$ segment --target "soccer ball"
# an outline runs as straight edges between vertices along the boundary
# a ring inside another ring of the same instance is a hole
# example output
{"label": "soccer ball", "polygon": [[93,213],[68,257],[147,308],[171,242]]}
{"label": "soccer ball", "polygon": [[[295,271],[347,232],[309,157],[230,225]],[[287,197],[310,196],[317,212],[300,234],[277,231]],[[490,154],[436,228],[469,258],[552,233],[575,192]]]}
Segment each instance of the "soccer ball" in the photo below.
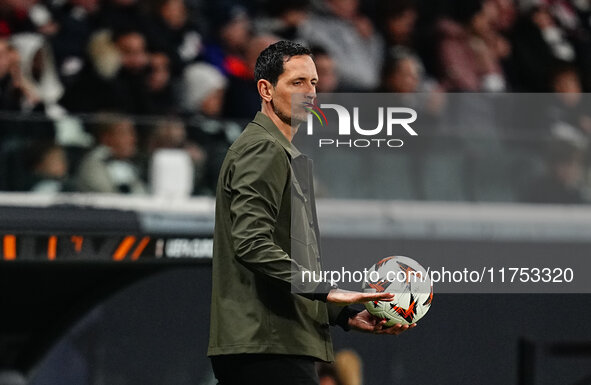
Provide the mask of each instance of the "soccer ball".
{"label": "soccer ball", "polygon": [[416,322],[424,316],[430,308],[433,297],[433,290],[432,283],[425,269],[418,263],[410,258],[402,256],[391,256],[381,260],[369,269],[362,287],[364,292],[387,292],[396,294],[391,302],[377,301],[370,301],[365,304],[368,311],[375,316],[387,320],[385,326],[392,326],[398,323],[403,324],[411,324]]}

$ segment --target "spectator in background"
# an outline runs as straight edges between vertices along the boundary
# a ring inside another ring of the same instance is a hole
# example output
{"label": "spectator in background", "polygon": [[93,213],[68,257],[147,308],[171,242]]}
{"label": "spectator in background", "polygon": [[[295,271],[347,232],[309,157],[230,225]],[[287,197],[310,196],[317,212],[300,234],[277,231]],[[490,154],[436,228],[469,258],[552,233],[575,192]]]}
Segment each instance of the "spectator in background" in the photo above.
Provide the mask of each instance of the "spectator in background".
{"label": "spectator in background", "polygon": [[[424,65],[418,54],[418,50],[415,41],[415,28],[418,16],[418,9],[414,0],[395,0],[386,2],[383,12],[383,27],[386,43],[386,57],[382,71],[381,91],[401,93],[442,91],[439,85],[431,79],[427,79]],[[401,82],[407,82],[406,86]]]}
{"label": "spectator in background", "polygon": [[579,1],[551,0],[546,0],[542,1],[538,0],[529,0],[523,6],[529,6],[542,4],[546,5],[558,25],[567,35],[572,36],[576,35],[582,27],[581,22],[577,13],[581,8],[588,8],[589,4],[587,0]]}
{"label": "spectator in background", "polygon": [[7,2],[0,2],[0,38],[8,37],[12,33],[9,18],[11,10]]}
{"label": "spectator in background", "polygon": [[[7,38],[0,38],[0,111],[7,111],[13,113],[27,113],[42,110],[43,104],[37,93],[36,86],[28,81],[28,77],[24,75],[21,69],[21,57],[19,53],[9,42]],[[55,131],[52,122],[39,120],[32,121],[24,119],[15,119],[9,115],[0,117],[0,147],[6,146],[11,147],[11,143],[15,141],[17,143],[26,142],[27,138],[44,139],[53,139]],[[7,164],[1,166],[11,168],[10,173],[17,174],[21,171]],[[21,159],[21,155],[13,151],[12,158]],[[17,183],[14,187],[23,188],[22,183]],[[16,175],[16,179],[22,179],[22,175]],[[24,162],[17,161],[18,165]]]}
{"label": "spectator in background", "polygon": [[556,68],[551,79],[552,91],[559,94],[558,97],[567,98],[573,102],[580,101],[582,89],[578,73],[575,67],[568,65],[564,65]]}
{"label": "spectator in background", "polygon": [[87,65],[76,82],[66,93],[63,103],[65,107],[74,112],[92,112],[108,110],[116,110],[131,114],[150,114],[150,99],[148,89],[149,56],[146,47],[146,41],[143,35],[135,30],[123,30],[112,34],[106,31],[95,34],[91,40],[89,48],[92,62]]}
{"label": "spectator in background", "polygon": [[96,129],[98,146],[87,154],[83,159],[78,169],[77,184],[79,190],[85,192],[145,194],[147,190],[145,183],[141,178],[141,173],[134,160],[137,153],[137,139],[135,127],[131,120],[120,116],[104,116]]}
{"label": "spectator in background", "polygon": [[49,44],[41,34],[24,33],[15,35],[11,39],[13,45],[19,54],[20,60],[20,66],[23,80],[33,94],[35,95],[36,105],[34,109],[40,110],[50,117],[56,118],[64,115],[65,111],[58,103],[64,93],[64,89],[61,83],[56,69],[52,52]]}
{"label": "spectator in background", "polygon": [[513,28],[515,23],[517,19],[518,14],[515,0],[492,0],[498,14],[494,21],[494,28],[502,33],[508,33]]}
{"label": "spectator in background", "polygon": [[358,0],[325,0],[326,12],[320,16],[312,16],[300,27],[300,38],[312,45],[318,45],[327,49],[336,64],[342,88],[346,90],[372,91],[379,86],[381,68],[383,60],[383,41],[375,29],[370,19],[360,13]]}
{"label": "spectator in background", "polygon": [[545,117],[546,124],[550,124],[551,132],[554,137],[575,141],[579,143],[585,143],[591,133],[591,112],[588,98],[583,97],[580,78],[576,67],[567,65],[557,67],[552,77],[552,101],[549,106],[545,110]]}
{"label": "spectator in background", "polygon": [[[10,45],[8,39],[4,38],[0,38],[0,110],[7,111],[18,111],[21,107],[21,100],[23,96],[22,84],[19,83],[20,71],[15,71],[15,68],[19,68],[18,63],[14,63],[15,59],[12,53],[13,48]],[[18,72],[16,77],[14,72]]]}
{"label": "spectator in background", "polygon": [[284,40],[297,40],[299,37],[299,29],[310,16],[310,0],[286,0],[284,1],[268,1],[266,7],[270,17],[268,18],[258,18],[255,22],[258,34],[271,34],[279,37]]}
{"label": "spectator in background", "polygon": [[173,113],[178,112],[178,107],[174,95],[171,77],[170,62],[169,58],[164,52],[155,52],[150,54],[150,61],[149,72],[147,77],[147,81],[149,101],[149,110],[150,114],[167,115]]}
{"label": "spectator in background", "polygon": [[37,0],[3,0],[0,4],[0,35],[7,36],[17,33],[29,32],[42,34],[46,36],[51,36],[55,34],[60,26],[55,22],[51,13],[43,1]]}
{"label": "spectator in background", "polygon": [[188,139],[186,129],[183,121],[177,118],[167,118],[159,121],[153,130],[148,141],[148,152],[152,152],[158,149],[166,148],[171,149],[183,149],[187,151],[197,167],[197,168],[202,169],[207,156],[204,150],[198,145]]}
{"label": "spectator in background", "polygon": [[548,8],[542,4],[527,1],[522,4],[520,16],[513,33],[513,39],[514,51],[513,60],[515,64],[516,78],[521,89],[532,92],[550,92],[552,87],[551,81],[553,69],[561,63],[574,63],[576,58],[575,49],[564,33],[556,23]]}
{"label": "spectator in background", "polygon": [[32,147],[30,153],[30,172],[29,191],[41,193],[55,193],[67,191],[72,191],[73,188],[68,181],[68,160],[64,149],[58,145],[51,143],[41,143]]}
{"label": "spectator in background", "polygon": [[385,38],[386,44],[390,47],[402,46],[414,49],[414,31],[418,15],[417,9],[414,0],[394,0],[383,3],[385,6],[382,14],[384,19],[383,24],[383,31]]}
{"label": "spectator in background", "polygon": [[113,40],[121,58],[121,66],[115,77],[114,82],[118,89],[114,90],[121,97],[122,101],[127,107],[126,112],[138,114],[150,113],[147,95],[147,72],[149,68],[150,60],[147,50],[145,37],[137,31],[130,31],[128,30],[114,36]]}
{"label": "spectator in background", "polygon": [[508,55],[508,44],[493,28],[497,15],[495,6],[492,0],[457,0],[455,15],[455,20],[447,19],[439,20],[438,29],[441,35],[439,46],[441,81],[444,88],[450,91],[493,92],[505,91],[506,83],[500,60]]}
{"label": "spectator in background", "polygon": [[583,88],[587,93],[591,88],[591,4],[588,0],[578,1],[551,0],[550,2],[554,15],[567,34],[575,49],[576,53],[577,66],[580,74],[581,82]]}
{"label": "spectator in background", "polygon": [[56,14],[56,18],[59,24],[59,29],[57,33],[51,41],[52,48],[55,56],[56,63],[56,67],[62,81],[66,87],[72,84],[84,66],[86,58],[86,51],[89,39],[97,27],[100,4],[100,0],[69,0],[60,7],[55,10]]}
{"label": "spectator in background", "polygon": [[227,84],[227,80],[221,72],[214,66],[204,63],[198,63],[187,67],[184,72],[182,86],[182,98],[181,102],[184,110],[188,113],[193,114],[202,114],[208,117],[215,118],[219,117],[221,113],[224,101],[224,94]]}
{"label": "spectator in background", "polygon": [[150,38],[151,42],[157,49],[164,50],[171,60],[171,69],[174,74],[180,74],[185,66],[197,60],[202,53],[203,49],[202,37],[197,26],[191,23],[188,18],[188,12],[184,0],[158,0],[154,20],[151,29],[151,34]]}
{"label": "spectator in background", "polygon": [[9,43],[8,39],[0,38],[0,110],[15,111],[25,112],[34,110],[39,104],[40,100],[35,90],[33,85],[28,82],[22,71],[21,62],[21,56],[18,51]]}
{"label": "spectator in background", "polygon": [[279,40],[276,36],[270,35],[260,35],[249,39],[248,48],[245,54],[245,62],[247,73],[240,75],[230,75],[225,97],[225,102],[223,110],[223,116],[229,118],[242,119],[246,120],[251,119],[254,114],[259,111],[261,102],[254,78],[254,69],[258,55],[267,47]]}
{"label": "spectator in background", "polygon": [[193,185],[195,194],[205,193],[207,187],[203,185],[206,171],[206,167],[207,155],[205,150],[200,146],[192,141],[188,138],[186,128],[184,124],[180,119],[174,118],[160,120],[151,133],[148,142],[147,150],[150,157],[159,149],[177,149],[184,150],[190,157],[193,163],[194,169],[194,176]]}
{"label": "spectator in background", "polygon": [[[525,135],[541,138],[560,138],[564,140],[584,143],[589,140],[591,132],[591,107],[589,98],[583,93],[579,72],[575,66],[563,63],[555,65],[549,72],[551,77],[547,80],[550,93],[538,94],[532,94],[527,97],[528,103],[520,103],[519,110],[513,115],[512,119],[515,123],[516,132],[518,136]],[[530,142],[537,152],[543,152],[546,148],[538,148],[537,141]]]}
{"label": "spectator in background", "polygon": [[319,46],[315,46],[310,48],[315,62],[319,80],[316,86],[317,93],[330,93],[337,92],[339,88],[339,79],[336,68],[336,64],[325,48]]}
{"label": "spectator in background", "polygon": [[552,143],[548,152],[547,169],[545,174],[530,184],[524,191],[522,201],[530,203],[565,204],[579,204],[587,202],[582,193],[581,186],[583,174],[583,154],[581,149],[569,142],[560,140]]}
{"label": "spectator in background", "polygon": [[442,89],[436,81],[428,79],[418,57],[406,48],[399,46],[399,47],[391,49],[385,62],[382,74],[382,84],[380,90],[382,92],[404,94],[399,96],[398,100],[402,100],[415,109],[426,113],[422,122],[427,127],[432,127],[436,124],[430,119],[440,114],[444,107],[446,99]]}
{"label": "spectator in background", "polygon": [[208,188],[210,193],[214,193],[217,180],[217,175],[229,146],[238,137],[241,132],[240,126],[234,122],[222,119],[222,111],[227,80],[217,68],[205,63],[197,63],[187,67],[184,72],[183,81],[182,104],[184,109],[190,116],[188,123],[189,138],[194,141],[203,145],[207,150],[208,155],[203,182],[204,187]]}
{"label": "spectator in background", "polygon": [[423,78],[423,70],[419,62],[418,58],[407,50],[400,48],[392,51],[385,62],[383,72],[382,91],[386,92],[401,93],[409,93],[420,92]]}
{"label": "spectator in background", "polygon": [[249,78],[251,74],[246,63],[246,55],[252,35],[252,25],[251,20],[245,8],[232,2],[224,1],[216,5],[212,18],[214,27],[212,33],[214,38],[208,42],[205,49],[204,56],[205,60],[218,68],[225,75],[245,79]]}

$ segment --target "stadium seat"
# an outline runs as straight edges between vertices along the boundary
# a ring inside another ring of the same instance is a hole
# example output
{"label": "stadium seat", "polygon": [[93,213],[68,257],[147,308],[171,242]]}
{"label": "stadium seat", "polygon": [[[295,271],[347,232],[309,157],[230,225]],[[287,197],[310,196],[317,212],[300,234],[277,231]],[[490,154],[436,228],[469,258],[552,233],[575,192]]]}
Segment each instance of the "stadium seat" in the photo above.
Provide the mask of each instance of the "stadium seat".
{"label": "stadium seat", "polygon": [[151,168],[151,189],[154,195],[170,198],[182,198],[189,197],[193,191],[194,179],[194,170],[192,161],[188,153],[184,150],[170,149],[162,149],[155,152],[153,156]]}

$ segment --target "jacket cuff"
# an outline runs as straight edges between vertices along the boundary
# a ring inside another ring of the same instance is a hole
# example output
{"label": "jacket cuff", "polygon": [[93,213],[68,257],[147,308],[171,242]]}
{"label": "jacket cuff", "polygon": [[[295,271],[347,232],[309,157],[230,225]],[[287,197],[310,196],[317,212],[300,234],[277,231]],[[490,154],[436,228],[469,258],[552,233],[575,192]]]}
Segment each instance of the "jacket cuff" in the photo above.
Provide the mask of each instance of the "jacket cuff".
{"label": "jacket cuff", "polygon": [[330,291],[338,288],[337,285],[331,285],[330,283],[326,282],[321,282],[317,287],[315,290],[313,297],[316,300],[324,302],[327,302],[327,297]]}
{"label": "jacket cuff", "polygon": [[311,300],[316,300],[324,302],[327,302],[328,293],[332,290],[337,288],[337,285],[332,285],[327,282],[321,282],[314,290],[313,292],[299,292],[295,293]]}
{"label": "jacket cuff", "polygon": [[337,325],[341,327],[344,331],[349,331],[351,328],[348,323],[349,319],[353,317],[363,310],[358,310],[353,308],[349,306],[345,306],[342,310],[337,317],[335,321],[335,325]]}

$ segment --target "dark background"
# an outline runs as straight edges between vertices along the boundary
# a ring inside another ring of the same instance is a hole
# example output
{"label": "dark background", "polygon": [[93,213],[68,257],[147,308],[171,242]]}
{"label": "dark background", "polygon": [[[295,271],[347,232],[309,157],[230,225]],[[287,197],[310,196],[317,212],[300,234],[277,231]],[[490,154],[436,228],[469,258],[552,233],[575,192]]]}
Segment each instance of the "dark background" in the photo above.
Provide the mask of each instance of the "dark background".
{"label": "dark background", "polygon": [[[333,330],[335,349],[354,348],[363,359],[365,384],[517,384],[519,376],[519,345],[522,338],[535,343],[540,347],[542,343],[559,342],[580,343],[591,340],[591,296],[580,294],[438,294],[436,290],[432,308],[416,329],[397,337],[377,336]],[[57,345],[36,370],[31,384],[107,384],[111,385],[190,384],[204,384],[211,380],[209,362],[206,357],[209,318],[210,268],[208,263],[166,271],[137,283],[103,303],[71,331],[69,336]],[[587,348],[587,355],[554,357],[542,352],[535,355],[536,375],[535,384],[584,384],[583,379],[590,374],[591,359]],[[409,256],[439,252],[442,243],[407,240],[401,241],[374,241],[325,239],[323,245],[327,259],[346,252],[352,253],[362,250],[378,253],[383,245],[399,244],[397,250]],[[480,242],[445,241],[445,250],[476,254],[494,251],[508,255],[547,249],[548,245],[505,242],[490,243]],[[556,256],[570,251],[567,245],[554,244]]]}

